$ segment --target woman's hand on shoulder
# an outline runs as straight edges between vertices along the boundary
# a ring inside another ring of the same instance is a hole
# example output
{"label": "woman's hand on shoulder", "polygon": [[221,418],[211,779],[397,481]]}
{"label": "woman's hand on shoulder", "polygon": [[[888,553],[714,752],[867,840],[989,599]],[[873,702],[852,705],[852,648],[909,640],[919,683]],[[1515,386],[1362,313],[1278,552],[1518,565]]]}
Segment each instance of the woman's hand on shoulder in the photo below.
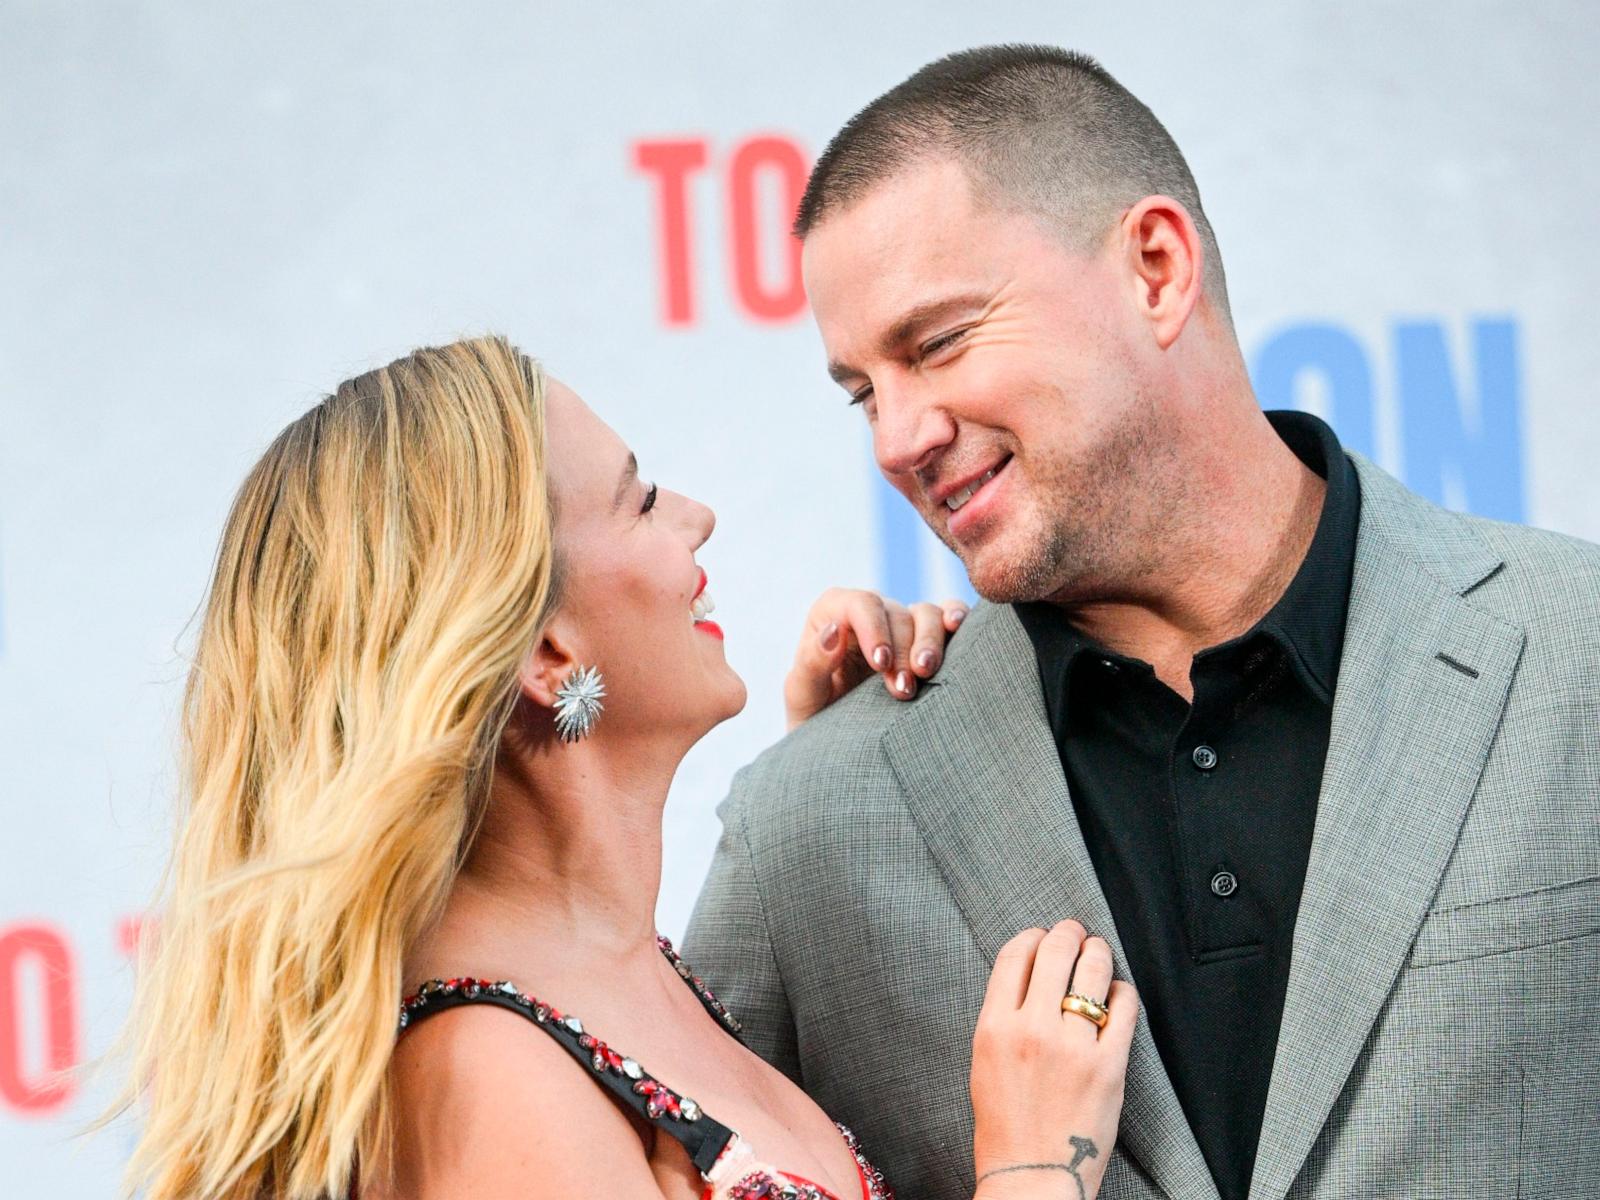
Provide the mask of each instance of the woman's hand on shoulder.
{"label": "woman's hand on shoulder", "polygon": [[890,695],[907,700],[915,695],[919,682],[933,676],[942,664],[946,642],[967,614],[968,605],[951,599],[940,605],[924,602],[907,606],[864,589],[830,589],[821,595],[808,613],[795,659],[783,685],[788,727],[793,729],[875,673],[881,676]]}
{"label": "woman's hand on shoulder", "polygon": [[472,1005],[419,1022],[400,1039],[389,1067],[393,1090],[394,1176],[386,1182],[363,1175],[360,1200],[514,1200],[543,1200],[601,1194],[633,1200],[664,1200],[640,1135],[619,1105],[554,1040],[519,1016],[494,1007]]}
{"label": "woman's hand on shoulder", "polygon": [[[1132,984],[1113,978],[1113,954],[1104,939],[1087,936],[1079,922],[1061,921],[1050,930],[1028,929],[1007,943],[997,956],[974,1037],[971,1088],[975,1125],[976,1200],[1020,1200],[1048,1196],[1096,1197],[1112,1150],[1120,1118],[1129,1052],[1140,1005]],[[1071,993],[1104,1006],[1105,1026],[1062,1006]]]}

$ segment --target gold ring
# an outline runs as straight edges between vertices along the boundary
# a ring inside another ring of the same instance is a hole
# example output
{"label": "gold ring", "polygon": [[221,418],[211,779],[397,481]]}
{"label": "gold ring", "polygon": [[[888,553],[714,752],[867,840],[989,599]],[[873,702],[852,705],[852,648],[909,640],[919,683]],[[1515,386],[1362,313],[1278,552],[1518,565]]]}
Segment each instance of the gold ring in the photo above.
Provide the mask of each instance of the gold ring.
{"label": "gold ring", "polygon": [[1088,1020],[1102,1030],[1109,1021],[1109,1010],[1104,1004],[1075,993],[1070,993],[1062,1000],[1061,1007],[1063,1012],[1071,1012]]}

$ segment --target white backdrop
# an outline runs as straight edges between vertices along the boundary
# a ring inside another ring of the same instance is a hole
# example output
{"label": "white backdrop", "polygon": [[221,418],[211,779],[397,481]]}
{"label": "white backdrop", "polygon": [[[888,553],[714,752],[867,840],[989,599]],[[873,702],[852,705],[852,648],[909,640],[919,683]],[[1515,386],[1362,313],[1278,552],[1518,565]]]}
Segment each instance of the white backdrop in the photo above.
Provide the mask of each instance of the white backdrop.
{"label": "white backdrop", "polygon": [[780,733],[779,679],[810,597],[833,582],[932,596],[960,584],[908,511],[885,503],[860,420],[826,378],[783,234],[797,176],[854,109],[934,56],[983,41],[1047,41],[1093,52],[1163,118],[1189,157],[1223,248],[1240,336],[1265,404],[1310,407],[1420,491],[1458,506],[1600,539],[1599,341],[1590,327],[1600,255],[1590,229],[1600,171],[1594,67],[1600,31],[1589,3],[1238,3],[1203,17],[1193,3],[1019,3],[991,6],[842,2],[406,6],[282,2],[248,13],[215,3],[59,4],[0,0],[0,1047],[0,1194],[110,1196],[128,1134],[71,1140],[105,1090],[47,1074],[105,1051],[129,992],[128,921],[146,899],[167,842],[172,736],[186,636],[231,493],[273,433],[343,378],[420,344],[490,329],[506,332],[582,393],[636,448],[646,473],[717,508],[719,532],[702,554],[751,707],[695,750],[669,807],[661,928],[680,934],[718,832],[713,811],[734,769]]}

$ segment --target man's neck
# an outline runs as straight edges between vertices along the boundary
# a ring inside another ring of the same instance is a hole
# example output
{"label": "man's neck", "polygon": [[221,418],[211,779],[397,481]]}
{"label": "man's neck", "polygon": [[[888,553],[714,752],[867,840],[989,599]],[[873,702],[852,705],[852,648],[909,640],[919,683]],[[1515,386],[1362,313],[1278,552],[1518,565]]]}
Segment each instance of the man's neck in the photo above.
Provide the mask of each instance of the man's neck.
{"label": "man's neck", "polygon": [[1080,631],[1117,652],[1149,663],[1163,682],[1187,701],[1193,698],[1190,669],[1196,653],[1244,634],[1272,609],[1288,588],[1312,544],[1326,493],[1326,481],[1305,465],[1261,417],[1250,431],[1251,452],[1233,462],[1193,465],[1207,485],[1199,491],[1205,499],[1186,512],[1181,526],[1152,531],[1144,560],[1157,564],[1143,575],[1117,588],[1096,589],[1099,594],[1053,598]]}

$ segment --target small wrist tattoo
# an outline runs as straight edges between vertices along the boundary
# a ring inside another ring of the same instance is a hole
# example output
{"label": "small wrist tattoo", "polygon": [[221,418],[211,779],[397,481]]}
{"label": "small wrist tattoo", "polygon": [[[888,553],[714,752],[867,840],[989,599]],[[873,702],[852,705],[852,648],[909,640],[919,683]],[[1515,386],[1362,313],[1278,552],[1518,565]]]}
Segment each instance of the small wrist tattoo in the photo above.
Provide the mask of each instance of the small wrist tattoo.
{"label": "small wrist tattoo", "polygon": [[1070,1138],[1074,1153],[1070,1162],[1027,1163],[992,1169],[977,1178],[975,1186],[981,1186],[985,1180],[997,1176],[1020,1172],[1043,1171],[1059,1171],[1069,1174],[1076,1183],[1080,1200],[1087,1200],[1087,1190],[1078,1169],[1085,1160],[1098,1157],[1099,1151],[1093,1140],[1075,1135]]}

